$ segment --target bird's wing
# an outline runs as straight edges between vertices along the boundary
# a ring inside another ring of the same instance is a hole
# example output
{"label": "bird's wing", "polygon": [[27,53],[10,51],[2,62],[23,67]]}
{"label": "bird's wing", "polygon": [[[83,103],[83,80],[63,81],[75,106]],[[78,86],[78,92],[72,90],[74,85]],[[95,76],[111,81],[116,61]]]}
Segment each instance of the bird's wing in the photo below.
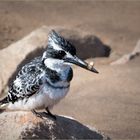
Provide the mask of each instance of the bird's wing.
{"label": "bird's wing", "polygon": [[41,67],[40,58],[38,58],[36,59],[31,62],[27,64],[21,69],[16,77],[16,78],[11,85],[8,93],[9,101],[14,102],[18,100],[18,99],[22,99],[27,98],[33,95],[34,94],[35,94],[39,91],[40,87],[43,83],[42,82],[42,71]]}

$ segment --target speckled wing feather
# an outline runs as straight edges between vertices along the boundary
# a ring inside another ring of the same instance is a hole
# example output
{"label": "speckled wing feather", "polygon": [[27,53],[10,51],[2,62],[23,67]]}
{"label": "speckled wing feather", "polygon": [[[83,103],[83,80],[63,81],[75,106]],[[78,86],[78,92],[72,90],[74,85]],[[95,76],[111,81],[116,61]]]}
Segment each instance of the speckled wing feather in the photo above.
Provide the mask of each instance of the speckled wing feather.
{"label": "speckled wing feather", "polygon": [[37,57],[39,58],[35,58],[34,60],[22,67],[22,69],[21,69],[16,77],[16,78],[11,85],[8,93],[8,97],[9,101],[14,102],[18,100],[19,99],[27,98],[36,93],[37,93],[40,88],[40,87],[42,83],[42,73],[43,69],[42,66],[43,68],[41,61],[41,57]]}

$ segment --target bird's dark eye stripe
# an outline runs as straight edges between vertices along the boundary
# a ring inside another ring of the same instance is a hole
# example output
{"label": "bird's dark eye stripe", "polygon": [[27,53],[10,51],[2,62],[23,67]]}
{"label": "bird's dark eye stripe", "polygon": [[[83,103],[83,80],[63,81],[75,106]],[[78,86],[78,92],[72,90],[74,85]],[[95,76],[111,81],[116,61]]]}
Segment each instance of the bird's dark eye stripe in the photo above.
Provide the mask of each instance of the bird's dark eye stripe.
{"label": "bird's dark eye stripe", "polygon": [[53,52],[54,58],[62,59],[66,54],[63,50],[59,50],[59,51],[54,52],[56,53]]}
{"label": "bird's dark eye stripe", "polygon": [[59,55],[64,56],[67,54],[63,51],[61,49],[58,53]]}
{"label": "bird's dark eye stripe", "polygon": [[68,47],[67,50],[70,54],[75,55],[76,55],[76,49],[73,47]]}

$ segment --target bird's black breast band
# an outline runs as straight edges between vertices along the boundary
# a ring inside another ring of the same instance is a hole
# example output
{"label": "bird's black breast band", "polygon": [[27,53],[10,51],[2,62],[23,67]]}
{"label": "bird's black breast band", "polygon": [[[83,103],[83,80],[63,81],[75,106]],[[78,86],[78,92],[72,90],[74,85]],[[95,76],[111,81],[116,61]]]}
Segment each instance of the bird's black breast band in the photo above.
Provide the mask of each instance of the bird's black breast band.
{"label": "bird's black breast band", "polygon": [[70,85],[64,86],[56,86],[52,84],[46,80],[46,84],[47,84],[51,87],[55,89],[65,89],[70,87]]}

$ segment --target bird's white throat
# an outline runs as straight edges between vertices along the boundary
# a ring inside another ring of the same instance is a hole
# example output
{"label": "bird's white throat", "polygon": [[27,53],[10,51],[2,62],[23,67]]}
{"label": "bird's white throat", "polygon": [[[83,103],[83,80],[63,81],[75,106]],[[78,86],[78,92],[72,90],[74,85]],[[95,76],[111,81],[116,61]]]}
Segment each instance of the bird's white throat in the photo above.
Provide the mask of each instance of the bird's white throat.
{"label": "bird's white throat", "polygon": [[58,72],[61,70],[66,70],[70,68],[70,65],[68,63],[64,63],[64,60],[62,60],[51,58],[47,58],[44,62],[44,63],[46,66],[47,67]]}
{"label": "bird's white throat", "polygon": [[51,58],[47,58],[44,62],[46,66],[47,67],[51,69],[51,70],[55,70],[59,75],[61,79],[63,82],[63,83],[67,81],[67,77],[69,72],[71,68],[70,65],[69,66],[66,62],[65,64],[63,60],[60,60]]}

